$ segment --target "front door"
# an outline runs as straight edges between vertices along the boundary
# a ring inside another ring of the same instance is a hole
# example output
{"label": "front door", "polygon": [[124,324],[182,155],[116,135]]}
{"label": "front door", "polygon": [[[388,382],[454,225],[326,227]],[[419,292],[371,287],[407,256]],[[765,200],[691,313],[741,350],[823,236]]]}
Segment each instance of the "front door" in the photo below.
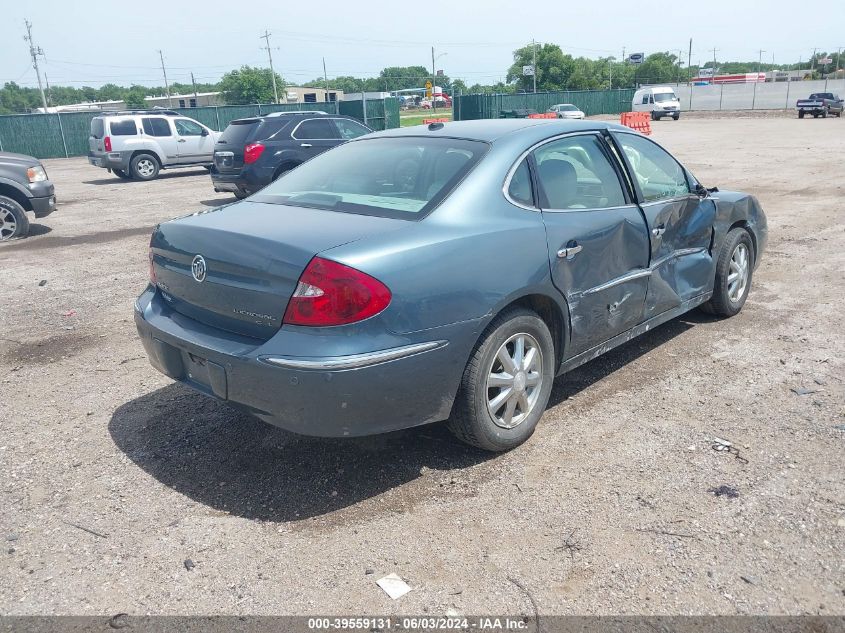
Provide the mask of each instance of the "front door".
{"label": "front door", "polygon": [[177,118],[174,122],[177,135],[179,163],[188,163],[211,162],[214,148],[214,138],[205,128],[193,120]]}
{"label": "front door", "polygon": [[619,163],[612,155],[604,138],[598,132],[560,137],[537,148],[531,155],[540,191],[539,198],[546,229],[553,282],[566,298],[570,310],[571,333],[568,357],[596,346],[642,322],[643,306],[648,286],[649,243],[647,229],[640,210],[626,191]]}
{"label": "front door", "polygon": [[691,190],[690,182],[684,169],[669,153],[652,141],[636,133],[614,132],[613,135],[621,148],[633,176],[634,182],[648,226],[651,245],[650,267],[652,271],[644,315],[648,319],[679,305],[712,289],[714,272],[711,252],[716,208],[713,199],[701,196]]}
{"label": "front door", "polygon": [[142,122],[144,133],[149,136],[154,137],[160,148],[163,153],[162,159],[165,164],[172,164],[178,162],[179,151],[178,151],[179,143],[170,119],[163,117],[143,117]]}

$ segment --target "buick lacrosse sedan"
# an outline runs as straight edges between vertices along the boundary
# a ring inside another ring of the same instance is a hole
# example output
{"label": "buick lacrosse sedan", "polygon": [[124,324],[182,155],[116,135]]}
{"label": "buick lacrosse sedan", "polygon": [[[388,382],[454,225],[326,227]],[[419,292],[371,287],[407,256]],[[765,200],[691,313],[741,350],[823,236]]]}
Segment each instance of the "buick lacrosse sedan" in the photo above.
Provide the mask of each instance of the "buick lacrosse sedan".
{"label": "buick lacrosse sedan", "polygon": [[135,322],[152,364],[166,375],[208,395],[237,404],[267,422],[299,433],[322,436],[362,436],[444,420],[460,439],[493,452],[518,446],[531,435],[546,407],[555,377],[695,307],[726,317],[741,311],[767,238],[766,218],[753,195],[705,189],[684,166],[657,143],[627,128],[605,123],[541,119],[458,122],[393,130],[364,136],[314,158],[244,201],[160,224],[152,234],[149,258],[150,284],[135,303]]}

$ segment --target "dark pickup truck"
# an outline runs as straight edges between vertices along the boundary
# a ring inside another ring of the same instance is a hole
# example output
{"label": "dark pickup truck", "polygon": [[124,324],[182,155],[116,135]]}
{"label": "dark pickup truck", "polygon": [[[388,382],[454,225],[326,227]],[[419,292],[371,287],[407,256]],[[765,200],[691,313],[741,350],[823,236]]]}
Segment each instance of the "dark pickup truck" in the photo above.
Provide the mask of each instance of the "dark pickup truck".
{"label": "dark pickup truck", "polygon": [[821,117],[825,118],[829,115],[841,116],[843,109],[843,100],[833,93],[827,92],[823,93],[814,93],[810,95],[808,99],[798,100],[796,106],[799,118],[803,118],[807,114],[811,114],[815,118]]}
{"label": "dark pickup truck", "polygon": [[56,209],[56,198],[53,184],[49,180],[45,169],[38,159],[24,155],[5,152],[0,152],[0,242],[15,238],[25,237],[29,231],[29,221],[25,212],[33,212],[36,218],[46,217]]}

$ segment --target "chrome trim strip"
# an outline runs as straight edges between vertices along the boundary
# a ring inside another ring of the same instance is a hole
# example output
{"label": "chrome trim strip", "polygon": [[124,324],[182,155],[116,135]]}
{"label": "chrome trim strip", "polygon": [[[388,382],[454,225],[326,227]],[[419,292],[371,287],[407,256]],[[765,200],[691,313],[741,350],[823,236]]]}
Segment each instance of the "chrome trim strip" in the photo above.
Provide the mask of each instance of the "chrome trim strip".
{"label": "chrome trim strip", "polygon": [[583,292],[582,295],[587,295],[603,291],[620,284],[644,277],[649,277],[652,273],[652,269],[643,269],[628,273],[622,276],[595,287],[589,289]]}
{"label": "chrome trim strip", "polygon": [[262,357],[261,360],[279,366],[290,369],[311,370],[340,370],[360,368],[394,360],[430,351],[447,345],[448,341],[440,340],[423,343],[414,344],[372,352],[345,356],[315,358],[293,357]]}

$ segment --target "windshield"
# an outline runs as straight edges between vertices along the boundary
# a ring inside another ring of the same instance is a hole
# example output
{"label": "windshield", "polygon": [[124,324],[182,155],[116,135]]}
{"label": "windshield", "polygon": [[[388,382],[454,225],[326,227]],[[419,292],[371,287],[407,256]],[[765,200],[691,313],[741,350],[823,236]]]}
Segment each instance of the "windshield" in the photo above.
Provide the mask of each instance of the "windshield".
{"label": "windshield", "polygon": [[579,109],[573,105],[569,104],[567,104],[559,106],[559,110],[564,111],[576,111]]}
{"label": "windshield", "polygon": [[302,206],[342,212],[406,219],[418,219],[439,204],[481,158],[489,147],[483,142],[444,138],[395,137],[369,139],[347,143],[318,156],[286,174],[253,197],[254,201],[296,206]]}
{"label": "windshield", "polygon": [[654,96],[654,102],[661,102],[677,100],[677,97],[672,93],[655,93]]}

